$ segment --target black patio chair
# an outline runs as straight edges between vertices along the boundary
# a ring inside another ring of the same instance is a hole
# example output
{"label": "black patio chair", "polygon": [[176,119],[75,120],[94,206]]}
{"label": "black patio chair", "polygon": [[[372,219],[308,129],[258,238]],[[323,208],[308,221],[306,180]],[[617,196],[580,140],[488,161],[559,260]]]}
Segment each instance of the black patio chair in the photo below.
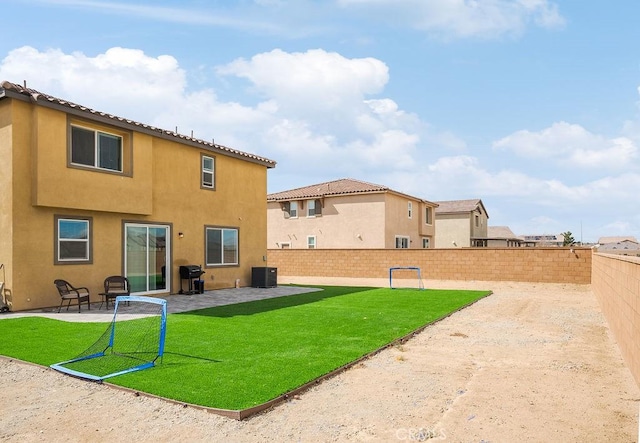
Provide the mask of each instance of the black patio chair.
{"label": "black patio chair", "polygon": [[75,287],[65,280],[60,279],[56,279],[54,283],[58,291],[61,298],[61,303],[58,310],[59,313],[65,300],[67,300],[67,312],[72,300],[77,300],[78,306],[78,312],[81,312],[81,302],[86,300],[88,309],[90,311],[90,294],[88,288],[84,287]]}
{"label": "black patio chair", "polygon": [[122,276],[108,276],[104,281],[104,292],[100,294],[102,297],[102,301],[100,306],[100,310],[104,302],[106,302],[106,308],[109,309],[109,300],[114,300],[118,296],[126,296],[130,295],[130,287],[129,282],[127,278]]}

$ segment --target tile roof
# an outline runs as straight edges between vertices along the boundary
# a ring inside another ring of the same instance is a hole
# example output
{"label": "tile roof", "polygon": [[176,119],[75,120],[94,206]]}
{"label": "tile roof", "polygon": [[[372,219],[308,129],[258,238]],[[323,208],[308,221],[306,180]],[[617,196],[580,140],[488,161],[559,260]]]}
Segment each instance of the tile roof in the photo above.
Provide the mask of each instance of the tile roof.
{"label": "tile roof", "polygon": [[488,214],[485,209],[480,199],[469,199],[467,200],[437,201],[438,207],[436,210],[436,214],[453,213],[465,213],[472,212],[481,207],[487,216],[488,218]]}
{"label": "tile roof", "polygon": [[262,164],[269,168],[275,167],[276,162],[267,158],[234,149],[207,141],[191,137],[172,131],[159,128],[110,114],[102,112],[65,100],[46,94],[30,88],[3,80],[0,84],[0,98],[7,96],[30,101],[37,104],[59,108],[76,115],[84,115],[117,126],[144,132],[152,135],[209,150],[235,157]]}
{"label": "tile roof", "polygon": [[622,242],[627,240],[638,243],[637,242],[636,238],[633,236],[614,236],[610,237],[600,237],[598,240],[598,244],[605,245],[603,244],[613,243],[617,243]]}
{"label": "tile roof", "polygon": [[404,194],[393,190],[386,186],[366,182],[347,178],[307,186],[279,192],[267,195],[267,201],[286,201],[300,199],[304,199],[321,198],[327,196],[349,195],[371,193],[383,193],[387,192],[396,194],[420,201],[427,202],[426,200]]}
{"label": "tile roof", "polygon": [[512,231],[508,226],[487,226],[487,238],[498,239],[514,239],[518,238]]}

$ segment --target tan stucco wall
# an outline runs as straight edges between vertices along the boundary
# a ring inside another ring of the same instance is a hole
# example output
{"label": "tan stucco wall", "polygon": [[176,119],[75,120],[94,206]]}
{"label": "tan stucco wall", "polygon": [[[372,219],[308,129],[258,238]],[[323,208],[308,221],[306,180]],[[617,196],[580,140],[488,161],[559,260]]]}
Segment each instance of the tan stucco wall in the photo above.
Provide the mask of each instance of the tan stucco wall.
{"label": "tan stucco wall", "polygon": [[[425,226],[424,217],[424,205],[420,201],[411,199],[390,193],[386,195],[386,209],[385,248],[395,248],[395,240],[396,236],[408,236],[410,240],[409,249],[422,249],[422,236],[431,237],[431,248],[434,242],[433,235],[435,230],[434,226]],[[408,203],[412,202],[412,215],[409,219]]]}
{"label": "tan stucco wall", "polygon": [[610,328],[613,333],[626,363],[630,369],[636,381],[640,386],[640,257],[627,257],[608,254],[595,253],[593,259],[593,272],[591,286]]}
{"label": "tan stucco wall", "polygon": [[470,235],[471,233],[470,222],[468,218],[462,218],[455,216],[446,215],[442,216],[439,215],[436,222],[435,248],[455,248],[470,247]]}
{"label": "tan stucco wall", "polygon": [[307,249],[307,236],[316,235],[317,248],[384,248],[384,237],[385,215],[384,194],[362,194],[350,196],[330,197],[325,198],[321,216],[306,218],[306,201],[303,209],[299,209],[299,217],[286,219],[279,202],[269,202],[267,206],[268,248],[279,248],[284,241],[290,243],[292,249]]}
{"label": "tan stucco wall", "polygon": [[[471,238],[486,238],[488,229],[488,219],[487,214],[481,210],[473,212],[461,213],[438,214],[436,218],[435,248],[450,248],[471,247]],[[479,215],[479,225],[475,226],[475,216]]]}
{"label": "tan stucco wall", "polygon": [[[67,144],[68,118],[66,114],[56,110],[35,106],[33,110],[33,127],[34,135],[33,146],[35,169],[34,178],[37,184],[33,190],[33,201],[35,205],[53,207],[148,215],[152,214],[152,169],[153,165],[152,152],[152,137],[138,133],[133,136],[133,164],[136,171],[130,176],[74,167],[67,167]],[[129,132],[111,129],[107,126],[93,123],[92,127],[120,134]],[[122,151],[129,151],[130,142],[127,138]],[[116,195],[120,198],[107,198]],[[75,118],[76,123],[83,121]]]}
{"label": "tan stucco wall", "polygon": [[[11,291],[11,310],[18,311],[58,305],[60,300],[53,284],[53,279],[62,278],[77,286],[87,286],[91,292],[93,301],[98,301],[104,278],[114,274],[123,274],[123,222],[159,223],[171,226],[172,264],[171,292],[176,293],[180,287],[178,267],[183,264],[205,264],[205,226],[233,227],[239,230],[239,266],[206,268],[205,289],[233,287],[237,278],[241,285],[250,285],[252,266],[264,266],[266,254],[266,166],[137,132],[133,133],[133,168],[131,176],[112,174],[67,167],[66,152],[67,117],[64,112],[42,108],[21,101],[4,99],[0,103],[0,152],[3,160],[13,158],[12,170],[0,177],[2,210],[7,216],[0,216],[0,247],[0,259],[7,262],[7,286]],[[93,264],[54,264],[54,215],[91,217],[93,221]],[[201,153],[216,157],[216,191],[204,190],[200,187]],[[179,240],[177,232],[183,232],[184,237]]]}
{"label": "tan stucco wall", "polygon": [[12,195],[13,189],[12,182],[13,176],[12,172],[13,156],[11,147],[13,138],[11,122],[11,103],[0,102],[0,264],[4,264],[3,271],[0,271],[0,279],[6,279],[7,287],[11,287],[12,283],[12,271],[13,267],[12,258],[13,254],[12,239],[13,230],[12,203]]}
{"label": "tan stucco wall", "polygon": [[369,194],[345,195],[325,198],[321,216],[306,218],[306,201],[296,218],[285,218],[280,202],[269,202],[267,206],[268,248],[280,248],[283,242],[290,243],[292,249],[307,249],[307,236],[316,235],[317,249],[395,248],[395,235],[409,236],[411,240],[410,248],[422,248],[422,236],[430,237],[433,246],[434,225],[427,225],[424,221],[424,204],[414,199],[412,220],[408,218],[407,205],[408,199],[391,193],[373,193]]}
{"label": "tan stucco wall", "polygon": [[573,254],[570,248],[489,248],[402,250],[395,249],[343,250],[268,250],[269,265],[278,268],[278,278],[286,279],[286,276],[323,277],[376,278],[387,278],[390,266],[417,266],[421,268],[423,279],[446,280],[465,280],[564,283],[587,284],[591,283],[591,273],[592,251],[588,248],[573,248]]}

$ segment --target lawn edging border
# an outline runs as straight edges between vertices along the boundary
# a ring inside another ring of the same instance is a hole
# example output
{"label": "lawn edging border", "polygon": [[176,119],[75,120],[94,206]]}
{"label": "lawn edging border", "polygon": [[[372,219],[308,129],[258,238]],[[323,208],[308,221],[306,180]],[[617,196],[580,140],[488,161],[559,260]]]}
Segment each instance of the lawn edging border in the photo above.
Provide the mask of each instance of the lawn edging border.
{"label": "lawn edging border", "polygon": [[[277,406],[333,377],[378,354],[382,351],[406,342],[429,327],[476,303],[493,294],[491,289],[485,295],[450,312],[392,341],[385,345],[366,354],[355,360],[337,368],[275,398],[261,404],[241,410],[233,410],[209,407],[180,401],[103,381],[94,383],[102,384],[131,394],[138,397],[154,398],[186,408],[193,408],[240,421],[260,413],[265,413]],[[11,357],[0,355],[0,358],[10,361],[15,361],[49,370],[62,377],[66,376],[86,381],[88,380],[66,374],[62,374],[49,367]]]}

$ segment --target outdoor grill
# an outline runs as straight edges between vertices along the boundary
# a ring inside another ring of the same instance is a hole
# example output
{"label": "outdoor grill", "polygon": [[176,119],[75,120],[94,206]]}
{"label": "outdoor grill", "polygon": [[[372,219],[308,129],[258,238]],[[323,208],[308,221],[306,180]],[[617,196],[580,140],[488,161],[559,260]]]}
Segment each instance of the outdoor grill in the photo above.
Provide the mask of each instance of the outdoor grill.
{"label": "outdoor grill", "polygon": [[[184,265],[179,267],[179,272],[181,281],[180,284],[180,293],[183,294],[183,293],[187,294],[202,293],[204,289],[200,279],[201,276],[205,273],[200,265]],[[184,293],[182,286],[182,281],[187,279],[188,283],[188,290]],[[194,280],[197,280],[197,284],[194,288]]]}

